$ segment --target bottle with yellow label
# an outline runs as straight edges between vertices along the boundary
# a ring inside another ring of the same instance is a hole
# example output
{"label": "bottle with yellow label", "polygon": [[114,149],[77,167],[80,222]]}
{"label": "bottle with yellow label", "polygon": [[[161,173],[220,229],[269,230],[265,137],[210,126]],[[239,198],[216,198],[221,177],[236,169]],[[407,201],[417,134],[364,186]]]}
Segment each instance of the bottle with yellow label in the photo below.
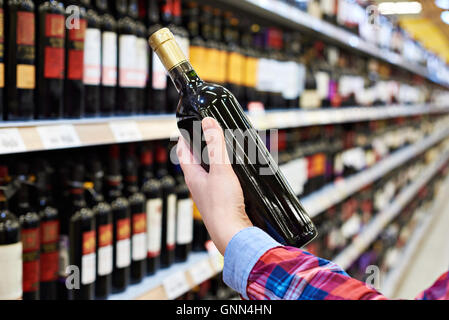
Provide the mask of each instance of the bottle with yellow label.
{"label": "bottle with yellow label", "polygon": [[212,34],[213,40],[217,43],[218,55],[218,60],[215,71],[215,82],[218,84],[225,84],[226,80],[226,73],[228,53],[226,44],[223,41],[223,35],[222,31],[223,19],[222,13],[220,9],[215,8],[213,11]]}
{"label": "bottle with yellow label", "polygon": [[217,66],[219,62],[219,56],[218,43],[214,40],[213,36],[212,17],[212,7],[208,6],[203,6],[201,9],[200,21],[201,27],[201,35],[204,41],[204,49],[202,65],[201,69],[203,80],[210,82],[216,82],[218,73],[218,69]]}
{"label": "bottle with yellow label", "polygon": [[248,105],[253,102],[257,102],[256,88],[258,59],[256,50],[254,50],[252,43],[252,35],[248,27],[244,33],[243,33],[241,38],[242,48],[244,55],[245,63],[244,61],[243,83],[244,93],[242,102],[242,106],[248,111]]}
{"label": "bottle with yellow label", "polygon": [[190,39],[189,51],[190,59],[192,66],[194,66],[198,73],[199,74],[204,75],[205,63],[205,57],[206,51],[205,44],[204,40],[200,34],[200,25],[199,21],[200,17],[200,8],[196,2],[189,2],[187,10],[187,26]]}

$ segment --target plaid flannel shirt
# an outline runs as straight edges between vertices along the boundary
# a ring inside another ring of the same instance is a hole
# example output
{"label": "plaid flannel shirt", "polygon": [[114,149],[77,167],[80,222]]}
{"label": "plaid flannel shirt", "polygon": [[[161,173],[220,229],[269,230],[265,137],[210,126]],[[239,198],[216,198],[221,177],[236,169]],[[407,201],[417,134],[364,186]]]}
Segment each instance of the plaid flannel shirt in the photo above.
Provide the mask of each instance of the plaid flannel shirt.
{"label": "plaid flannel shirt", "polygon": [[[253,227],[240,231],[232,238],[225,251],[224,261],[223,278],[226,284],[241,294],[243,299],[276,299],[309,300],[383,300],[388,299],[377,291],[364,283],[351,277],[335,263],[322,259],[300,249],[281,245],[260,229]],[[444,300],[449,299],[449,273],[446,272],[429,288],[418,295],[415,299],[426,300]]]}

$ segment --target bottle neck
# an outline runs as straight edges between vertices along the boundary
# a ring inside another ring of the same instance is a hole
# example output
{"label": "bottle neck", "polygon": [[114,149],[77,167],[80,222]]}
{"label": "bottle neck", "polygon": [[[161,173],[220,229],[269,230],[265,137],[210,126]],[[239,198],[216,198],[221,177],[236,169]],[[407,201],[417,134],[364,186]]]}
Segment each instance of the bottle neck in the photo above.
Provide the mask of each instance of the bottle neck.
{"label": "bottle neck", "polygon": [[178,92],[195,92],[198,86],[202,84],[203,80],[199,77],[191,65],[188,61],[185,61],[180,64],[176,66],[169,71],[170,78],[171,78]]}

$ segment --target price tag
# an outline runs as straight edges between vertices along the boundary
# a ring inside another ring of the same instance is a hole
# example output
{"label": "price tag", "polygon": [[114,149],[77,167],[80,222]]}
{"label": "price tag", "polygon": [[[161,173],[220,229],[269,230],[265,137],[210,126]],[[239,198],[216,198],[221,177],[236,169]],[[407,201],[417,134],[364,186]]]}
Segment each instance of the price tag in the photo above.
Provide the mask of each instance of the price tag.
{"label": "price tag", "polygon": [[210,259],[214,268],[216,272],[220,272],[223,270],[224,262],[224,258],[220,253],[214,244],[210,239],[205,245],[211,259]]}
{"label": "price tag", "polygon": [[166,293],[168,299],[172,300],[180,296],[189,290],[190,290],[190,287],[187,281],[185,273],[186,272],[180,271],[176,273],[175,273],[164,279],[162,283]]}
{"label": "price tag", "polygon": [[190,274],[195,284],[199,285],[200,284],[214,275],[214,271],[213,271],[208,259],[206,259],[196,264],[189,270],[189,274]]}
{"label": "price tag", "polygon": [[142,136],[138,127],[137,123],[133,121],[128,121],[130,122],[111,122],[110,121],[109,126],[115,138],[116,142],[125,142],[138,141],[142,140]]}
{"label": "price tag", "polygon": [[45,126],[37,127],[37,130],[40,137],[43,145],[45,149],[52,149],[81,146],[80,140],[76,131],[73,125],[56,125],[54,126]]}
{"label": "price tag", "polygon": [[6,129],[0,129],[0,154],[5,154],[10,153],[21,152],[26,151],[26,147],[20,134],[17,128],[10,128]]}

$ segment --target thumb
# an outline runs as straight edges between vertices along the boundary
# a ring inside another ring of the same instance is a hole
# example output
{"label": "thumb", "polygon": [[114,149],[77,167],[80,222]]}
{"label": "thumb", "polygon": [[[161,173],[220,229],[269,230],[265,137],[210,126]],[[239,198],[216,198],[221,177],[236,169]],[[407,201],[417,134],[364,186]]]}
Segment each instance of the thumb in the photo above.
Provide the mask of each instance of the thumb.
{"label": "thumb", "polygon": [[207,117],[202,120],[202,127],[207,145],[210,169],[209,170],[210,173],[231,169],[230,163],[226,149],[226,145],[222,128],[220,126],[216,120],[210,117]]}

